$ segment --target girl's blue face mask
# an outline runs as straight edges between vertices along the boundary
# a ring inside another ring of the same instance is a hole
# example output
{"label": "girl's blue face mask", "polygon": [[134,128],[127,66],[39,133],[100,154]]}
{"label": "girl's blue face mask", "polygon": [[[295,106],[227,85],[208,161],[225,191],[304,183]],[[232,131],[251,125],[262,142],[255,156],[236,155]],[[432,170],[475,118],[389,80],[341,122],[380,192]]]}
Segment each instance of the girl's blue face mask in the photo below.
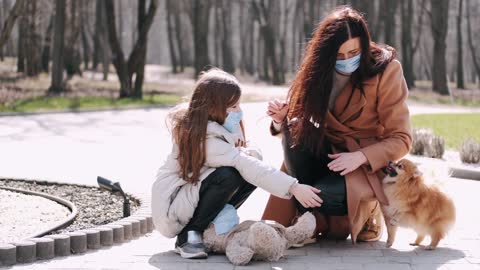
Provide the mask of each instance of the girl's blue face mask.
{"label": "girl's blue face mask", "polygon": [[342,60],[336,60],[335,69],[340,72],[346,74],[350,74],[357,70],[360,64],[361,54],[362,53],[350,58]]}
{"label": "girl's blue face mask", "polygon": [[229,112],[227,116],[223,125],[229,132],[233,133],[237,132],[240,127],[240,121],[242,120],[243,116],[243,111],[234,112],[232,111],[233,112]]}

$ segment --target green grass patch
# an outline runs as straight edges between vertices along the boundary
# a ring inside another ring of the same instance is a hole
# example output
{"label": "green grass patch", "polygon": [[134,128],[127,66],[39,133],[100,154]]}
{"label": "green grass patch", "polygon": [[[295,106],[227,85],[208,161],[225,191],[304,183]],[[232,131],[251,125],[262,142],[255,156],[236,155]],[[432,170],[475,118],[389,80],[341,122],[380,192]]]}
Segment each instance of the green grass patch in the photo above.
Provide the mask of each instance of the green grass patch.
{"label": "green grass patch", "polygon": [[417,115],[412,116],[412,123],[415,128],[428,128],[432,129],[435,135],[443,137],[448,148],[460,149],[461,146],[465,139],[469,138],[473,138],[480,142],[480,113],[470,113],[466,114],[439,114]]}
{"label": "green grass patch", "polygon": [[137,107],[153,105],[175,105],[181,101],[181,97],[177,95],[161,94],[156,94],[154,95],[145,95],[143,99],[125,98],[120,99],[116,98],[87,96],[83,97],[66,97],[44,96],[20,100],[8,105],[0,105],[0,112],[35,112],[54,111],[71,110],[94,109],[112,108],[133,107]]}

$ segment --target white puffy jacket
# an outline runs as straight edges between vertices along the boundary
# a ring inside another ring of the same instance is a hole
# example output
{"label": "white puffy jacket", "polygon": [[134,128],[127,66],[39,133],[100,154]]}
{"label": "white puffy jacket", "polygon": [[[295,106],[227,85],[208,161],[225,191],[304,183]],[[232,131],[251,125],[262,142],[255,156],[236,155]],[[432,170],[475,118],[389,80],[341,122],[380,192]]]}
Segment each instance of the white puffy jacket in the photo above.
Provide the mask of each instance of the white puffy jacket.
{"label": "white puffy jacket", "polygon": [[[177,160],[178,152],[178,146],[174,144],[172,151],[163,165],[159,170],[155,181],[152,187],[152,216],[155,227],[163,236],[171,238],[176,236],[182,230],[192,217],[199,200],[199,193],[201,182],[218,167],[227,166],[236,168],[242,177],[250,183],[265,190],[274,195],[283,198],[290,198],[289,188],[298,180],[262,162],[259,153],[248,148],[234,147],[241,135],[229,133],[223,126],[211,120],[207,125],[206,148],[206,161],[200,172],[200,182],[196,185],[188,183],[179,177],[179,168]],[[253,157],[258,154],[257,158]]]}

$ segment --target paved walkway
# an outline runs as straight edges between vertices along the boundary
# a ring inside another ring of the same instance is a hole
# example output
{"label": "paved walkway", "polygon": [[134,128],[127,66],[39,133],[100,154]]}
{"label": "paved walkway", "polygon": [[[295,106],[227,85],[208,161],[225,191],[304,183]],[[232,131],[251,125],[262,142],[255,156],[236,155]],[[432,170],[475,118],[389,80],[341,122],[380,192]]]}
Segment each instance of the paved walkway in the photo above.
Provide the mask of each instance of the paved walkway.
{"label": "paved walkway", "polygon": [[[52,179],[67,182],[95,185],[97,174],[120,181],[126,191],[148,193],[157,169],[170,150],[171,145],[168,133],[164,126],[165,109],[34,115],[19,117],[0,117],[0,176]],[[288,258],[276,263],[252,263],[248,269],[358,269],[480,269],[480,233],[478,226],[480,215],[471,204],[476,202],[480,191],[480,183],[458,179],[447,179],[444,187],[454,199],[458,210],[458,220],[457,225],[438,250],[430,252],[408,246],[408,242],[413,240],[414,234],[409,230],[400,229],[398,240],[391,249],[384,249],[386,235],[377,243],[365,243],[352,246],[350,241],[326,242],[300,249],[290,250]],[[234,269],[224,256],[211,256],[208,260],[196,261],[187,261],[172,253],[173,239],[167,239],[155,232],[134,241],[91,253],[27,265],[16,265],[13,269],[195,269]],[[266,103],[243,104],[246,121],[247,137],[262,147],[265,160],[278,167],[283,157],[279,140],[268,136],[268,118],[263,117]],[[242,219],[259,219],[269,194],[261,190],[256,190],[238,212]],[[465,110],[439,106],[433,112],[461,112]],[[411,109],[412,114],[433,111],[415,104]]]}

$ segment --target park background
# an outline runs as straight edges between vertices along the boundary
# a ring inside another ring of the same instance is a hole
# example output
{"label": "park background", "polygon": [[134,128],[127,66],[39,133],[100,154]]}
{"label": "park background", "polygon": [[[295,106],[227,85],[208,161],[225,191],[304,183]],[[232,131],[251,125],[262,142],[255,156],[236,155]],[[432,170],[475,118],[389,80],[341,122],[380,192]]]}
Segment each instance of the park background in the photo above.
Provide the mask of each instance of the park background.
{"label": "park background", "polygon": [[[395,47],[409,88],[409,106],[415,130],[415,143],[411,158],[424,165],[443,180],[459,209],[457,225],[452,236],[445,241],[439,252],[430,254],[407,245],[413,233],[403,229],[394,250],[385,250],[382,242],[353,247],[349,242],[326,242],[318,246],[292,251],[289,259],[278,264],[279,268],[307,268],[323,262],[325,269],[373,269],[479,269],[480,255],[478,249],[480,234],[476,226],[480,217],[471,204],[480,190],[479,182],[459,178],[479,179],[480,165],[480,0],[358,0],[352,1],[278,0],[0,0],[0,178],[43,179],[78,184],[96,185],[96,176],[100,175],[121,183],[125,191],[148,196],[155,174],[171,147],[171,139],[165,124],[165,117],[172,106],[190,98],[197,74],[213,65],[236,75],[242,84],[242,100],[248,138],[261,147],[266,162],[278,168],[282,160],[281,142],[268,134],[269,119],[266,115],[266,101],[285,98],[302,58],[306,46],[317,24],[338,5],[348,4],[364,13],[374,42]],[[183,261],[167,250],[173,249],[173,242],[154,233],[138,241],[63,261],[51,260],[47,266],[109,268],[165,268],[185,269],[195,267],[230,268],[228,262],[217,256],[203,264]],[[242,219],[259,219],[268,197],[266,192],[258,189],[238,212]],[[442,172],[449,169],[464,173],[452,178]],[[45,265],[26,265],[26,269],[44,269]],[[275,264],[259,264],[258,268],[269,268]],[[12,218],[0,215],[0,220]]]}

